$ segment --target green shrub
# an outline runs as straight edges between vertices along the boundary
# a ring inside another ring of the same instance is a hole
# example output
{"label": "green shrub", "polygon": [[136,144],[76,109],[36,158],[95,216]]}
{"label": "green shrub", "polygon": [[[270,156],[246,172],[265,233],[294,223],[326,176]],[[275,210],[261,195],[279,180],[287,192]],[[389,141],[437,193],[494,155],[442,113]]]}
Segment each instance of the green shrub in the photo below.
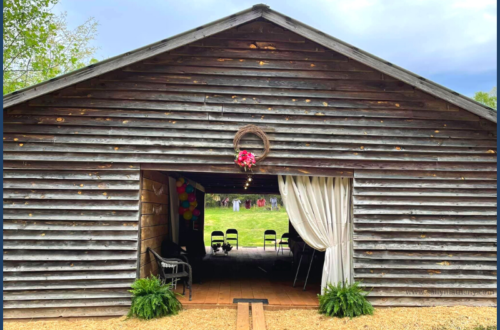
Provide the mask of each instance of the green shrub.
{"label": "green shrub", "polygon": [[161,280],[157,277],[152,275],[148,278],[138,279],[132,284],[132,290],[128,290],[133,294],[132,300],[132,304],[127,317],[136,317],[149,320],[155,318],[177,314],[182,309],[182,305],[177,298],[177,293],[173,292],[170,285],[162,284]]}
{"label": "green shrub", "polygon": [[328,284],[323,295],[318,295],[320,305],[319,312],[328,316],[346,317],[350,317],[350,318],[362,315],[372,315],[374,310],[373,306],[367,301],[366,296],[367,292],[360,288],[357,282],[351,285],[340,282],[336,285]]}

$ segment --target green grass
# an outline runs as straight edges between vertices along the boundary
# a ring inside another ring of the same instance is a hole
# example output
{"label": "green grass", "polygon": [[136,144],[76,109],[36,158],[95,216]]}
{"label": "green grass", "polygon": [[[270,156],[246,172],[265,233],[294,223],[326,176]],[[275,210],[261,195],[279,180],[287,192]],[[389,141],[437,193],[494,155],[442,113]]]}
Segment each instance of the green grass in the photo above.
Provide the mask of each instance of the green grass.
{"label": "green grass", "polygon": [[205,211],[205,220],[204,233],[205,245],[210,246],[210,236],[212,231],[220,230],[225,233],[227,229],[232,228],[238,230],[239,236],[239,246],[250,247],[263,246],[263,235],[265,230],[272,229],[276,231],[278,240],[282,234],[288,232],[288,216],[284,207],[281,207],[279,211],[273,210],[274,211],[265,210],[265,208],[256,208],[246,209],[241,204],[239,212],[233,212],[232,207],[228,208],[207,208]]}

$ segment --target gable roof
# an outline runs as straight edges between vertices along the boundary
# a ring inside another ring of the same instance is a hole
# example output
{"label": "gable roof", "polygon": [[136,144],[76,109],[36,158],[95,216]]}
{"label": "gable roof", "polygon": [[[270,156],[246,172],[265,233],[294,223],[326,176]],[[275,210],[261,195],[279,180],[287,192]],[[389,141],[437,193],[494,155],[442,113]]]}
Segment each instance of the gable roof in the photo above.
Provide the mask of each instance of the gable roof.
{"label": "gable roof", "polygon": [[4,109],[39,96],[44,95],[77,83],[132,64],[188,44],[193,42],[249,22],[261,17],[301,36],[348,57],[421,90],[493,122],[497,123],[497,112],[493,109],[486,106],[467,97],[426,79],[326,34],[307,25],[270,9],[267,5],[259,4],[248,9],[197,28],[115,57],[102,61],[12,93],[4,95],[3,102]]}

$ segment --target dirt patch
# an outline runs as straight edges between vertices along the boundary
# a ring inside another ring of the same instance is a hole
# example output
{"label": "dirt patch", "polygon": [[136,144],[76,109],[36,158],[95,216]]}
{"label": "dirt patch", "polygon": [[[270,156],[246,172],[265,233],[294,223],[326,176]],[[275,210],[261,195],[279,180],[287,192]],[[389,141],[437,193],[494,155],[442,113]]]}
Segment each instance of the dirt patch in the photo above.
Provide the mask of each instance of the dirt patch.
{"label": "dirt patch", "polygon": [[375,309],[374,316],[364,316],[352,319],[346,318],[342,319],[326,317],[316,311],[306,310],[265,311],[267,330],[315,330],[319,329],[326,330],[330,329],[341,330],[473,330],[479,326],[496,326],[497,320],[497,309],[492,307],[467,307],[460,306],[456,307],[403,308],[393,308]]}
{"label": "dirt patch", "polygon": [[10,322],[4,322],[4,329],[7,330],[103,330],[135,330],[139,329],[156,330],[188,330],[192,329],[203,330],[215,330],[236,329],[236,309],[210,309],[206,310],[192,309],[187,309],[174,316],[149,321],[145,321],[136,319],[126,319],[125,317],[108,319],[81,319],[77,320],[65,319],[60,319],[52,321]]}

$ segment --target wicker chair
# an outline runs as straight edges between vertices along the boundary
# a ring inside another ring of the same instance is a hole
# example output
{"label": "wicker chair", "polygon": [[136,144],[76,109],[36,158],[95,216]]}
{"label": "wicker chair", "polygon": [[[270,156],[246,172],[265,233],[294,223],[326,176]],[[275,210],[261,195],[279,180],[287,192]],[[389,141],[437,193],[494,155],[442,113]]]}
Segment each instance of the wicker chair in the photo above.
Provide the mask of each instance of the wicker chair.
{"label": "wicker chair", "polygon": [[[192,271],[191,267],[188,263],[176,258],[171,258],[167,259],[162,257],[154,251],[148,247],[147,251],[152,253],[158,266],[160,278],[164,284],[169,280],[173,280],[179,278],[183,278],[183,295],[185,294],[186,282],[189,290],[189,302],[192,298]],[[167,273],[165,269],[172,269],[172,273]],[[179,272],[173,272],[176,267]]]}

